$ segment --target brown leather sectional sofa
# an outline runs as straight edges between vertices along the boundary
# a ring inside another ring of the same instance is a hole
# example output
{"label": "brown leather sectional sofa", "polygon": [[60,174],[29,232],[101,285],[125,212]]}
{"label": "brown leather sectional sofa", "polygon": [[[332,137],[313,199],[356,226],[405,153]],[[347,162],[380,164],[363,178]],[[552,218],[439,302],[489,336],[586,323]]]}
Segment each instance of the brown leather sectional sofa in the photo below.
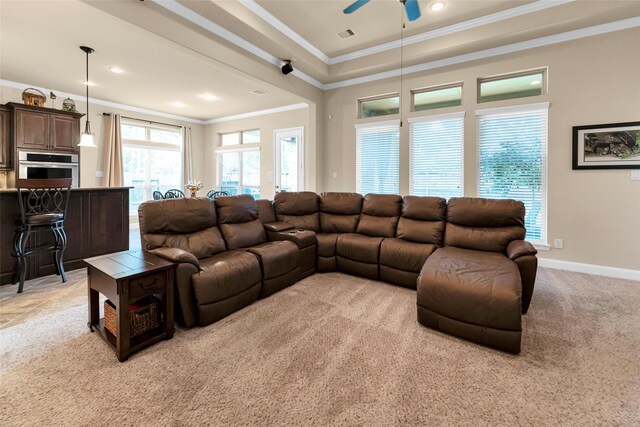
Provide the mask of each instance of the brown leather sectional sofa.
{"label": "brown leather sectional sofa", "polygon": [[268,296],[316,272],[339,271],[417,289],[418,320],[423,325],[495,348],[515,353],[520,351],[521,315],[527,311],[533,290],[537,266],[536,251],[524,238],[524,204],[515,201],[468,198],[451,198],[448,203],[443,198],[369,194],[364,197],[355,193],[326,193],[299,192],[277,194],[273,202],[266,200],[255,201],[249,196],[222,197],[214,200],[196,198],[155,201],[142,204],[139,209],[140,227],[143,248],[178,263],[176,279],[176,318],[188,327],[212,323],[260,298]]}

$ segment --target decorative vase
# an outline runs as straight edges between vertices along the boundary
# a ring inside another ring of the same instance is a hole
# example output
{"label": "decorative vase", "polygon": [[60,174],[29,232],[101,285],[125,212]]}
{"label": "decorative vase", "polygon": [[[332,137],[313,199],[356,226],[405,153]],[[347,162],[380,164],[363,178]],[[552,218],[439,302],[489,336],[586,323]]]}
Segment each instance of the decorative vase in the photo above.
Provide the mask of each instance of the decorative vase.
{"label": "decorative vase", "polygon": [[197,191],[199,190],[195,189],[190,189],[191,197],[197,197]]}

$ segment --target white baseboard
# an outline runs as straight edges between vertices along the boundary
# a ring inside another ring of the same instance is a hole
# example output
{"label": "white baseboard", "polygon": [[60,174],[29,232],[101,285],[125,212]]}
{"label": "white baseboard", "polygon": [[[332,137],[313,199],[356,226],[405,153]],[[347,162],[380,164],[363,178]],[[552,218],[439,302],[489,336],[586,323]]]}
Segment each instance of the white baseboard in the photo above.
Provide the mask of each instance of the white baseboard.
{"label": "white baseboard", "polygon": [[538,258],[539,266],[547,268],[558,269],[570,271],[616,278],[640,281],[640,270],[625,269],[600,265],[582,263],[542,258]]}

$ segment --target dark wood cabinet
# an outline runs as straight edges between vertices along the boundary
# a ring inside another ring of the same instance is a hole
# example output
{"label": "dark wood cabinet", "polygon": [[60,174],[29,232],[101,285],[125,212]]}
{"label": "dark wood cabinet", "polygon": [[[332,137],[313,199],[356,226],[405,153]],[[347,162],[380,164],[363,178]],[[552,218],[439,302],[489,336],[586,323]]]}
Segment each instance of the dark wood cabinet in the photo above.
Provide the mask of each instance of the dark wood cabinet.
{"label": "dark wood cabinet", "polygon": [[[82,259],[129,249],[129,218],[128,214],[129,188],[106,188],[84,189],[80,188],[71,191],[65,222],[65,229],[68,239],[67,248],[64,255],[65,271],[85,267]],[[14,220],[20,213],[16,191],[5,190],[0,192],[0,262],[0,284],[10,283],[17,266],[16,258],[12,256],[13,248]],[[27,279],[55,274],[54,253],[39,253],[27,259]],[[41,245],[53,241],[52,236],[47,233],[34,233],[29,240],[29,246]]]}
{"label": "dark wood cabinet", "polygon": [[44,150],[49,148],[49,115],[41,112],[18,109],[14,111],[15,137],[15,143],[17,148],[22,149],[40,149]]}
{"label": "dark wood cabinet", "polygon": [[67,116],[51,115],[50,120],[51,131],[50,134],[50,148],[55,151],[63,151],[78,152],[77,144],[79,143],[80,131],[79,119]]}
{"label": "dark wood cabinet", "polygon": [[0,106],[0,170],[12,169],[13,165],[13,142],[11,134],[11,112],[6,106]]}
{"label": "dark wood cabinet", "polygon": [[57,151],[79,153],[78,144],[80,140],[80,119],[83,115],[79,113],[72,113],[48,108],[31,106],[15,103],[9,103],[5,105],[13,114],[13,139],[16,149],[43,151]]}

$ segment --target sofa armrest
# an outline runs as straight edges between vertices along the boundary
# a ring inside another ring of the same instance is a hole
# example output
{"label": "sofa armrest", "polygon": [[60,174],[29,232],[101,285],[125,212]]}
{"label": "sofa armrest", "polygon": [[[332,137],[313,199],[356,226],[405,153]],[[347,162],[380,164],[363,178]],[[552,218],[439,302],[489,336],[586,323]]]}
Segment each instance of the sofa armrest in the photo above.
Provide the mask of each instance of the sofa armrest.
{"label": "sofa armrest", "polygon": [[270,241],[278,241],[287,240],[296,243],[299,249],[303,249],[317,244],[316,232],[308,230],[290,230],[279,232],[267,231],[268,239]]}
{"label": "sofa armrest", "polygon": [[198,259],[191,253],[185,250],[178,248],[165,247],[161,247],[148,251],[153,254],[174,262],[179,263],[188,263],[194,265],[200,271],[200,265]]}
{"label": "sofa armrest", "polygon": [[507,255],[510,259],[515,261],[516,259],[526,255],[531,255],[533,256],[537,254],[537,250],[533,246],[532,244],[526,241],[522,240],[514,240],[509,243],[507,247]]}
{"label": "sofa armrest", "polygon": [[291,224],[284,222],[273,222],[275,223],[264,224],[264,227],[267,231],[278,232],[290,230],[295,228],[295,226]]}

